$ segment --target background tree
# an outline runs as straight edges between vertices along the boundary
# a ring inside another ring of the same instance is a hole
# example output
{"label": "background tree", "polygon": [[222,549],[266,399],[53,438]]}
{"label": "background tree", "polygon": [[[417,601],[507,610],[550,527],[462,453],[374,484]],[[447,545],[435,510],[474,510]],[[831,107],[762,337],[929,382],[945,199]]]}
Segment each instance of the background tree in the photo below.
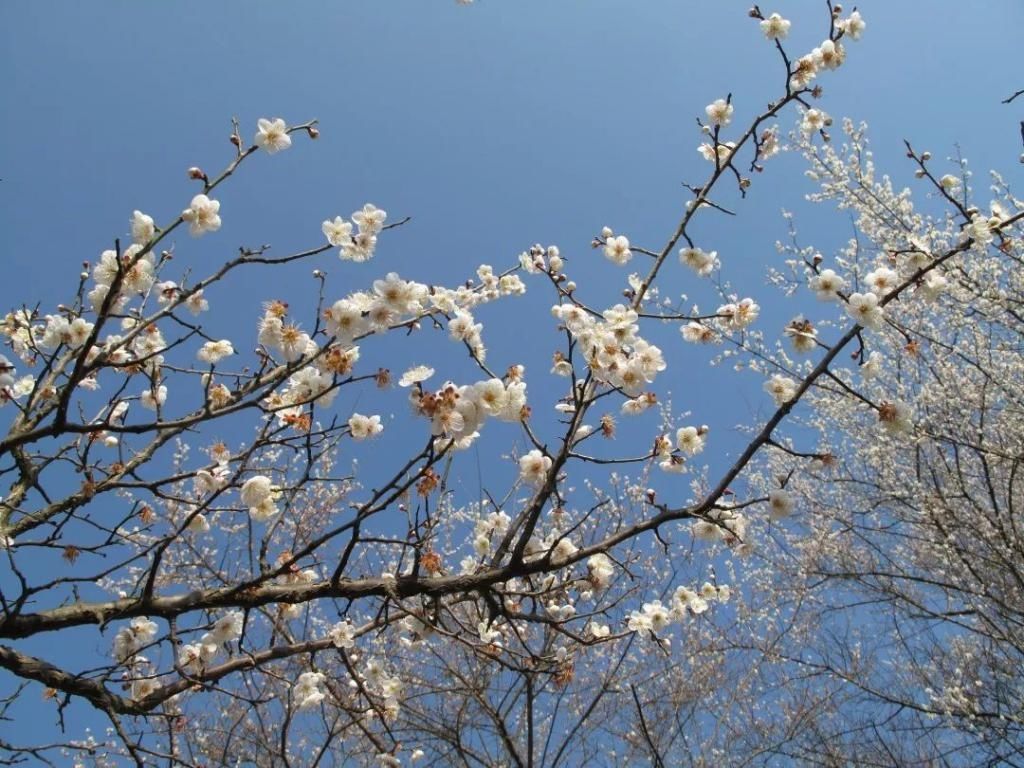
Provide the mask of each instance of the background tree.
{"label": "background tree", "polygon": [[[1008,758],[1018,746],[1019,704],[1009,538],[1020,454],[1016,385],[1021,207],[1004,187],[989,216],[971,208],[967,175],[939,177],[924,154],[910,154],[952,213],[928,219],[874,172],[859,129],[847,127],[849,150],[831,150],[832,120],[818,107],[819,77],[840,66],[865,27],[860,14],[827,4],[821,43],[805,54],[787,49],[790,21],[754,8],[750,14],[779,59],[779,90],[761,110],[747,109],[743,128],[731,95],[711,102],[698,122],[707,169],[660,247],[643,247],[605,226],[592,248],[616,266],[641,264],[616,304],[588,297],[586,254],[537,244],[501,271],[484,264],[453,288],[390,274],[364,284],[325,273],[326,252],[362,264],[406,222],[370,204],[322,223],[322,242],[280,257],[267,246],[245,247],[213,269],[190,260],[178,235],[219,231],[222,187],[256,157],[320,135],[317,124],[260,118],[253,140],[235,123],[232,159],[219,175],[189,169],[198,190],[181,214],[160,225],[139,210],[131,216],[131,246],[118,240],[82,272],[74,298],[50,309],[25,303],[8,314],[1,386],[12,420],[0,447],[6,491],[0,506],[5,547],[0,663],[8,672],[7,712],[40,688],[55,704],[53,738],[40,743],[4,740],[9,759],[177,765],[396,763],[531,765],[755,761],[786,754],[812,760],[928,760],[959,750]],[[760,304],[734,292],[696,220],[722,225],[785,140],[777,120],[788,113],[799,122],[791,141],[805,152],[826,198],[856,211],[858,237],[833,263],[793,242],[789,271],[772,277],[803,308],[810,291],[836,308],[790,321],[780,335],[808,360],[796,360],[756,329]],[[712,356],[763,375],[774,408],[723,467],[699,465],[715,440],[698,419],[674,412],[663,383],[665,369],[681,371]],[[259,286],[258,270],[314,265],[316,300],[297,309],[269,295],[251,341],[221,338],[208,298],[218,285]],[[564,385],[555,402],[526,398],[527,372],[513,350],[488,350],[481,317],[495,301],[512,323],[542,332]],[[63,717],[84,702],[105,716],[110,731],[82,742]],[[671,299],[675,286],[709,277],[715,311]],[[520,316],[513,303],[526,291],[549,291],[552,320]],[[376,456],[370,447],[383,430],[402,430],[405,454]],[[456,368],[434,348],[454,341],[470,364]],[[923,730],[912,748],[899,739],[906,727]],[[82,643],[107,646],[105,659],[81,651]],[[412,415],[382,420],[409,400]],[[860,373],[843,367],[852,350]],[[975,498],[983,479],[990,505]]]}

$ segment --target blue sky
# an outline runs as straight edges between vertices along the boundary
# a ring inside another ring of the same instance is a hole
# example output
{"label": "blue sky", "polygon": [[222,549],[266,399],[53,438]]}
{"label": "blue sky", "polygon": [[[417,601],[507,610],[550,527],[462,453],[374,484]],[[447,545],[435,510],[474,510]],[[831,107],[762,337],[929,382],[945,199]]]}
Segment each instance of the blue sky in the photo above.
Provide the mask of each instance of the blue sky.
{"label": "blue sky", "polygon": [[[732,91],[739,125],[778,93],[781,64],[741,2],[672,2],[665,0],[485,0],[464,8],[449,0],[395,0],[391,2],[230,3],[50,2],[28,0],[0,5],[0,62],[6,118],[0,126],[0,307],[41,302],[46,312],[69,297],[82,264],[126,234],[128,216],[138,207],[162,222],[174,217],[197,190],[184,171],[193,164],[215,173],[230,159],[230,117],[237,116],[248,139],[258,117],[282,116],[291,123],[318,117],[322,134],[316,144],[297,137],[293,149],[273,157],[259,156],[219,191],[224,228],[199,240],[176,238],[177,263],[199,270],[231,255],[239,245],[273,244],[277,255],[321,244],[320,221],[373,202],[411,223],[382,237],[376,260],[364,265],[343,264],[330,254],[270,277],[266,272],[212,295],[211,331],[247,349],[262,300],[282,297],[300,312],[315,297],[311,268],[327,270],[334,299],[393,269],[408,278],[452,285],[471,276],[482,261],[503,269],[532,243],[557,244],[570,259],[569,271],[596,305],[614,304],[626,277],[589,248],[590,240],[606,223],[646,248],[659,249],[675,226],[686,198],[680,181],[700,182],[707,173],[694,121],[707,103]],[[913,184],[902,138],[943,158],[959,143],[976,172],[976,190],[990,166],[1019,176],[1021,100],[1008,107],[998,102],[1024,85],[1008,30],[1024,29],[1024,4],[1011,0],[989,2],[869,0],[860,6],[869,27],[841,70],[823,77],[825,111],[868,122],[878,165],[903,183]],[[764,286],[763,268],[777,258],[773,243],[787,234],[780,209],[797,210],[802,241],[830,251],[852,233],[845,216],[809,208],[801,199],[811,188],[796,157],[772,160],[733,219],[707,215],[694,229],[705,247],[717,249],[737,290],[772,305],[780,299]],[[561,392],[546,374],[557,339],[547,312],[552,297],[534,280],[530,296],[480,311],[495,368],[526,362],[531,399],[541,415]],[[676,407],[723,432],[766,411],[759,381],[716,375],[703,384],[703,357],[686,349],[686,364],[668,373]],[[791,0],[761,6],[793,19],[789,49],[802,54],[825,38],[824,3]],[[675,269],[668,286],[706,304],[716,301],[708,289]],[[467,361],[439,341],[432,346],[453,378],[473,375]],[[666,334],[666,356],[680,355],[682,342]],[[407,343],[395,370],[422,352]],[[386,448],[409,439],[400,429],[387,435]],[[397,392],[384,410],[402,409]],[[771,315],[781,323],[797,312]]]}

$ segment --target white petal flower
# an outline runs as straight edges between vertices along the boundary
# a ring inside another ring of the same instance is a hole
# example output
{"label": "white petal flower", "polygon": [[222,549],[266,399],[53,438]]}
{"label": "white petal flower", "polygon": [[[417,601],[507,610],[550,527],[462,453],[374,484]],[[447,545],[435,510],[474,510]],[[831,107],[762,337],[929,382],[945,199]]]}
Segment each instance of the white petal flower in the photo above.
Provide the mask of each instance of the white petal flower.
{"label": "white petal flower", "polygon": [[424,365],[419,365],[411,368],[403,373],[398,383],[400,387],[409,387],[416,383],[420,383],[430,378],[435,373],[434,369]]}
{"label": "white petal flower", "polygon": [[381,417],[378,415],[367,416],[356,413],[354,413],[348,421],[351,437],[356,440],[363,440],[374,437],[380,433],[383,429],[381,422]]}
{"label": "white petal flower", "polygon": [[258,128],[254,140],[255,145],[265,150],[270,154],[289,148],[293,142],[287,131],[287,126],[283,118],[276,118],[272,120],[261,118],[257,122]]}
{"label": "white petal flower", "polygon": [[137,244],[142,244],[147,242],[153,238],[155,234],[155,228],[154,219],[138,210],[134,210],[130,223],[133,242]]}
{"label": "white petal flower", "polygon": [[197,358],[201,361],[214,364],[224,358],[234,354],[234,349],[231,342],[225,338],[217,341],[210,341],[205,343],[197,353]]}
{"label": "white petal flower", "polygon": [[632,253],[630,249],[630,242],[626,236],[621,235],[611,237],[607,239],[603,250],[606,257],[615,264],[620,266],[626,264],[632,257]]}
{"label": "white petal flower", "polygon": [[352,224],[346,221],[342,217],[338,216],[331,220],[325,220],[322,224],[322,231],[331,246],[339,247],[351,243]]}
{"label": "white petal flower", "polygon": [[734,109],[732,105],[724,99],[717,99],[704,109],[709,120],[713,125],[722,126],[728,125],[731,120]]}
{"label": "white petal flower", "polygon": [[790,30],[791,22],[783,18],[777,13],[772,13],[768,18],[761,21],[760,24],[761,29],[766,38],[770,40],[781,40],[786,38]]}
{"label": "white petal flower", "polygon": [[198,194],[192,200],[189,207],[182,212],[182,219],[189,224],[190,234],[194,236],[199,236],[207,232],[217,231],[221,226],[221,219],[219,215],[220,201],[210,199],[204,194]]}
{"label": "white petal flower", "polygon": [[847,304],[847,312],[856,322],[866,328],[873,330],[880,329],[884,321],[883,309],[878,304],[878,297],[873,293],[854,293],[850,295]]}

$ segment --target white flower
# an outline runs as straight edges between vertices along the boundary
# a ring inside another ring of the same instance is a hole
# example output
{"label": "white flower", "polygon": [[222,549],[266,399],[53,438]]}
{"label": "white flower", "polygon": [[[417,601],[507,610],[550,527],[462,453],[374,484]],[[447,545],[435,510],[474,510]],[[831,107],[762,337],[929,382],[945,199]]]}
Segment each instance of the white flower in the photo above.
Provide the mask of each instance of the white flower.
{"label": "white flower", "polygon": [[361,233],[376,234],[382,230],[388,214],[383,210],[368,202],[361,210],[353,213],[352,218],[358,227]]}
{"label": "white flower", "polygon": [[796,384],[792,379],[779,374],[775,374],[763,386],[764,390],[773,396],[772,397],[777,405],[782,405],[790,401],[794,396],[796,392]]}
{"label": "white flower", "polygon": [[381,422],[381,417],[378,415],[367,416],[355,413],[348,420],[351,437],[356,440],[363,440],[374,437],[380,433],[383,429]]}
{"label": "white flower", "polygon": [[796,61],[793,74],[790,80],[792,88],[802,88],[808,85],[817,75],[819,66],[818,51],[816,50],[811,54],[801,57]]}
{"label": "white flower", "polygon": [[200,313],[209,309],[209,304],[203,295],[203,290],[199,289],[193,293],[186,299],[184,303],[188,310],[195,316],[199,315]]}
{"label": "white flower", "polygon": [[722,317],[726,326],[734,330],[742,330],[754,322],[759,315],[760,307],[751,298],[746,298],[735,304],[727,304],[719,307],[716,313]]}
{"label": "white flower", "polygon": [[224,358],[234,354],[234,349],[230,341],[226,339],[222,339],[217,341],[210,341],[205,343],[197,353],[197,358],[201,361],[214,364]]}
{"label": "white flower", "polygon": [[400,387],[409,387],[415,384],[420,383],[430,378],[435,373],[434,369],[424,365],[419,365],[411,368],[403,373],[398,383]]}
{"label": "white flower", "polygon": [[717,255],[717,251],[706,252],[699,248],[692,248],[688,247],[680,250],[679,255],[680,262],[694,270],[700,276],[705,277],[711,274],[715,269],[719,267],[719,261]]}
{"label": "white flower", "polygon": [[846,36],[855,41],[860,39],[866,26],[866,22],[863,20],[859,11],[853,11],[843,24],[843,28]]}
{"label": "white flower", "polygon": [[946,174],[939,180],[942,187],[948,192],[955,190],[961,183],[961,180],[957,177],[950,174]]}
{"label": "white flower", "polygon": [[135,617],[128,626],[121,629],[115,636],[113,643],[115,657],[119,662],[123,662],[133,656],[142,648],[147,645],[155,638],[158,631],[158,625],[146,617]]}
{"label": "white flower", "polygon": [[868,329],[877,330],[883,325],[884,315],[882,308],[878,304],[878,298],[873,292],[863,293],[854,293],[850,295],[847,305],[847,312],[856,322]]}
{"label": "white flower", "polygon": [[705,440],[703,432],[697,428],[692,426],[688,426],[677,430],[676,437],[676,445],[679,450],[691,455],[699,454],[703,449]]}
{"label": "white flower", "polygon": [[288,148],[293,144],[285,122],[281,117],[270,120],[261,117],[257,122],[258,128],[254,140],[255,145],[266,150],[270,155]]}
{"label": "white flower", "polygon": [[728,125],[731,120],[734,109],[733,106],[724,99],[718,99],[706,107],[705,111],[710,122],[715,125],[720,126]]}
{"label": "white flower", "polygon": [[630,249],[630,242],[626,236],[621,235],[607,238],[603,251],[605,256],[611,261],[617,265],[621,266],[628,262],[632,257],[632,253]]}
{"label": "white flower", "polygon": [[791,22],[783,18],[777,13],[772,13],[768,18],[761,21],[760,24],[761,30],[767,39],[772,40],[781,40],[786,38],[789,32],[791,26]]}
{"label": "white flower", "polygon": [[140,398],[140,404],[144,407],[150,410],[156,410],[158,406],[162,406],[166,402],[167,394],[167,387],[163,385],[156,386],[158,387],[148,389],[141,393]]}
{"label": "white flower", "polygon": [[728,160],[735,148],[735,142],[719,143],[716,147],[706,143],[699,146],[697,150],[705,159],[711,162],[715,162],[716,158],[720,164]]}
{"label": "white flower", "polygon": [[189,224],[190,234],[194,236],[199,236],[207,232],[217,231],[221,226],[221,219],[219,215],[220,202],[216,200],[212,200],[204,194],[198,194],[191,200],[190,207],[181,212],[182,219]]}
{"label": "white flower", "polygon": [[538,486],[543,484],[552,465],[552,459],[544,455],[540,450],[534,449],[519,459],[520,475],[520,479],[531,485]]}
{"label": "white flower", "polygon": [[769,516],[771,520],[776,521],[784,518],[790,515],[793,511],[794,503],[792,496],[784,490],[780,489],[776,489],[769,493]]}
{"label": "white flower", "polygon": [[871,292],[880,297],[885,295],[898,287],[899,281],[899,277],[895,271],[885,266],[876,269],[869,273],[865,277],[865,282],[870,288]]}
{"label": "white flower", "polygon": [[888,434],[896,436],[908,434],[913,431],[912,411],[906,403],[899,401],[882,403],[878,410],[878,419],[882,427]]}
{"label": "white flower", "polygon": [[231,611],[217,620],[209,633],[203,637],[214,643],[221,644],[234,640],[241,637],[243,626],[243,614],[239,611]]}
{"label": "white flower", "polygon": [[845,286],[845,281],[831,269],[825,269],[818,274],[811,278],[809,286],[816,294],[818,301],[830,301],[836,298],[839,291],[843,290]]}
{"label": "white flower", "polygon": [[322,224],[322,231],[331,246],[340,247],[351,243],[352,224],[338,216],[333,220],[325,220]]}
{"label": "white flower", "polygon": [[139,244],[145,243],[152,239],[155,233],[155,228],[154,219],[138,210],[134,210],[130,221],[131,227],[131,231],[134,243]]}
{"label": "white flower", "polygon": [[828,118],[826,113],[815,108],[811,108],[804,111],[801,124],[801,128],[805,134],[810,134],[822,130],[826,125]]}
{"label": "white flower", "polygon": [[273,495],[273,485],[271,479],[263,475],[255,475],[244,482],[240,490],[240,496],[243,504],[251,508],[256,507]]}
{"label": "white flower", "polygon": [[355,629],[350,620],[346,620],[338,623],[330,630],[329,635],[334,647],[346,649],[355,647]]}
{"label": "white flower", "polygon": [[318,705],[325,697],[324,691],[319,690],[325,679],[325,674],[317,672],[303,672],[293,686],[293,694],[297,709],[305,709]]}

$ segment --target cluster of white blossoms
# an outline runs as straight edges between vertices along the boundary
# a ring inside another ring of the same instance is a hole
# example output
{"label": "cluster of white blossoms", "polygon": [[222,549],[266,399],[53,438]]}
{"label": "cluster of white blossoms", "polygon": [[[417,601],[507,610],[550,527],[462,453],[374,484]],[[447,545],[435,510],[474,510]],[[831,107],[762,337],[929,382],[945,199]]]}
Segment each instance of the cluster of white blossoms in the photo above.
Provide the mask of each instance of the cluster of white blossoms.
{"label": "cluster of white blossoms", "polygon": [[809,108],[803,112],[801,124],[801,128],[804,133],[808,134],[823,130],[826,127],[831,124],[831,119],[824,111],[814,108]]}
{"label": "cluster of white blossoms", "polygon": [[832,301],[839,298],[839,293],[845,289],[846,283],[844,279],[831,269],[824,269],[811,277],[809,285],[819,301]]}
{"label": "cluster of white blossoms", "polygon": [[729,159],[736,147],[735,142],[728,141],[726,142],[721,142],[714,146],[708,143],[704,143],[697,147],[697,151],[707,160],[711,162],[725,163]]}
{"label": "cluster of white blossoms", "polygon": [[[791,78],[791,85],[795,88],[803,88],[823,69],[835,70],[842,64],[845,58],[845,50],[839,42],[830,39],[825,41],[807,55],[799,58],[795,63]],[[782,41],[788,36],[792,23],[775,12],[768,17],[762,19],[760,23],[761,31],[769,41]],[[837,31],[845,37],[855,41],[860,39],[866,27],[866,23],[858,11],[854,11],[845,19],[836,18],[834,23]]]}
{"label": "cluster of white blossoms", "polygon": [[318,672],[303,672],[292,687],[292,694],[296,708],[300,710],[310,708],[318,705],[325,699],[325,693],[320,689],[326,679],[325,674]]}
{"label": "cluster of white blossoms", "polygon": [[87,341],[95,326],[81,317],[76,317],[69,321],[66,317],[59,315],[48,315],[45,317],[46,323],[42,338],[39,342],[43,348],[54,349],[62,345],[74,349],[82,346]]}
{"label": "cluster of white blossoms", "polygon": [[708,542],[722,542],[730,546],[738,546],[736,551],[740,554],[747,554],[751,549],[751,545],[746,539],[749,520],[742,514],[730,509],[716,509],[711,511],[706,515],[706,519],[699,520],[692,525],[692,533],[696,539]]}
{"label": "cluster of white blossoms", "polygon": [[782,40],[787,37],[792,23],[777,13],[772,13],[768,18],[761,20],[760,25],[761,29],[766,38],[770,40]]}
{"label": "cluster of white blossoms", "polygon": [[383,230],[387,217],[387,212],[368,202],[359,210],[353,213],[350,222],[338,216],[331,220],[325,220],[322,224],[322,231],[329,244],[339,248],[339,259],[360,263],[367,261],[373,257],[377,243],[377,236]]}
{"label": "cluster of white blossoms", "polygon": [[353,413],[348,422],[350,436],[355,440],[360,441],[375,437],[383,431],[383,427],[380,415],[371,415],[369,416],[357,413]]}
{"label": "cluster of white blossoms", "polygon": [[477,518],[472,535],[474,551],[481,556],[489,554],[493,536],[502,536],[508,531],[511,524],[511,519],[505,512],[498,510]]}
{"label": "cluster of white blossoms", "polygon": [[205,667],[215,659],[221,647],[228,643],[241,637],[243,626],[243,614],[239,611],[233,611],[226,614],[216,621],[210,631],[203,634],[198,642],[185,644],[181,648],[178,655],[178,665],[183,672],[190,675],[201,674]]}
{"label": "cluster of white blossoms", "polygon": [[682,621],[689,615],[698,615],[708,611],[710,601],[727,602],[731,596],[731,590],[727,585],[717,586],[705,582],[698,592],[682,586],[676,588],[671,600],[671,606],[666,606],[659,600],[644,603],[641,610],[630,612],[627,621],[627,627],[630,631],[659,633],[666,629],[673,621]]}
{"label": "cluster of white blossoms", "polygon": [[243,484],[239,492],[243,504],[249,508],[249,513],[254,521],[265,521],[279,512],[275,502],[280,495],[280,489],[273,484],[270,478],[263,475],[256,475],[247,479]]}
{"label": "cluster of white blossoms", "polygon": [[113,641],[113,654],[118,663],[124,663],[136,655],[140,650],[151,642],[157,635],[158,627],[156,623],[146,617],[135,617],[128,626],[124,627],[117,632]]}
{"label": "cluster of white blossoms", "polygon": [[221,340],[205,342],[198,351],[196,356],[198,360],[213,365],[236,353],[230,340],[222,339]]}
{"label": "cluster of white blossoms", "polygon": [[114,283],[119,279],[118,291],[115,297],[109,301],[110,308],[115,311],[121,309],[130,296],[144,294],[154,285],[156,266],[153,256],[149,251],[143,252],[143,245],[136,243],[129,247],[119,256],[115,250],[106,250],[101,253],[99,262],[93,267],[93,277],[96,283],[88,295],[93,310],[99,312],[106,301]]}
{"label": "cluster of white blossoms", "polygon": [[728,125],[731,120],[734,110],[732,104],[725,99],[717,99],[705,108],[706,115],[711,124],[717,126],[723,126]]}
{"label": "cluster of white blossoms", "polygon": [[760,307],[752,298],[745,298],[738,301],[734,301],[720,306],[716,311],[719,323],[726,331],[737,331],[745,329],[756,320],[760,312]]}
{"label": "cluster of white blossoms", "polygon": [[709,430],[705,424],[698,427],[688,426],[677,429],[676,436],[676,446],[679,451],[691,455],[695,455],[701,453],[705,446],[706,436]]}
{"label": "cluster of white blossoms", "polygon": [[343,621],[339,622],[333,626],[328,635],[335,647],[339,649],[352,649],[355,645],[356,629],[350,620],[346,619]]}
{"label": "cluster of white blossoms", "polygon": [[618,304],[606,310],[598,317],[576,305],[567,303],[553,306],[552,313],[575,338],[595,379],[618,389],[631,398],[639,398],[645,386],[653,382],[657,374],[667,367],[660,349],[639,336],[638,314],[634,309]]}
{"label": "cluster of white blossoms", "polygon": [[355,674],[358,679],[349,679],[348,686],[354,689],[361,688],[372,695],[379,697],[382,701],[380,708],[381,712],[386,719],[392,720],[398,715],[404,684],[400,678],[389,673],[382,663],[374,659],[370,659],[365,665],[365,670],[356,670]]}
{"label": "cluster of white blossoms", "polygon": [[526,384],[522,379],[523,366],[511,366],[505,380],[494,378],[477,382],[471,385],[457,385],[449,381],[436,391],[424,391],[417,382],[410,394],[410,403],[415,414],[428,418],[431,423],[431,434],[436,437],[454,441],[454,447],[459,450],[467,448],[477,437],[486,419],[491,418],[507,422],[518,422],[527,415]]}
{"label": "cluster of white blossoms", "polygon": [[286,322],[288,305],[279,301],[271,301],[265,307],[265,312],[258,325],[258,341],[266,349],[276,351],[286,363],[294,363],[302,359],[315,356],[319,350],[319,346],[297,324]]}

